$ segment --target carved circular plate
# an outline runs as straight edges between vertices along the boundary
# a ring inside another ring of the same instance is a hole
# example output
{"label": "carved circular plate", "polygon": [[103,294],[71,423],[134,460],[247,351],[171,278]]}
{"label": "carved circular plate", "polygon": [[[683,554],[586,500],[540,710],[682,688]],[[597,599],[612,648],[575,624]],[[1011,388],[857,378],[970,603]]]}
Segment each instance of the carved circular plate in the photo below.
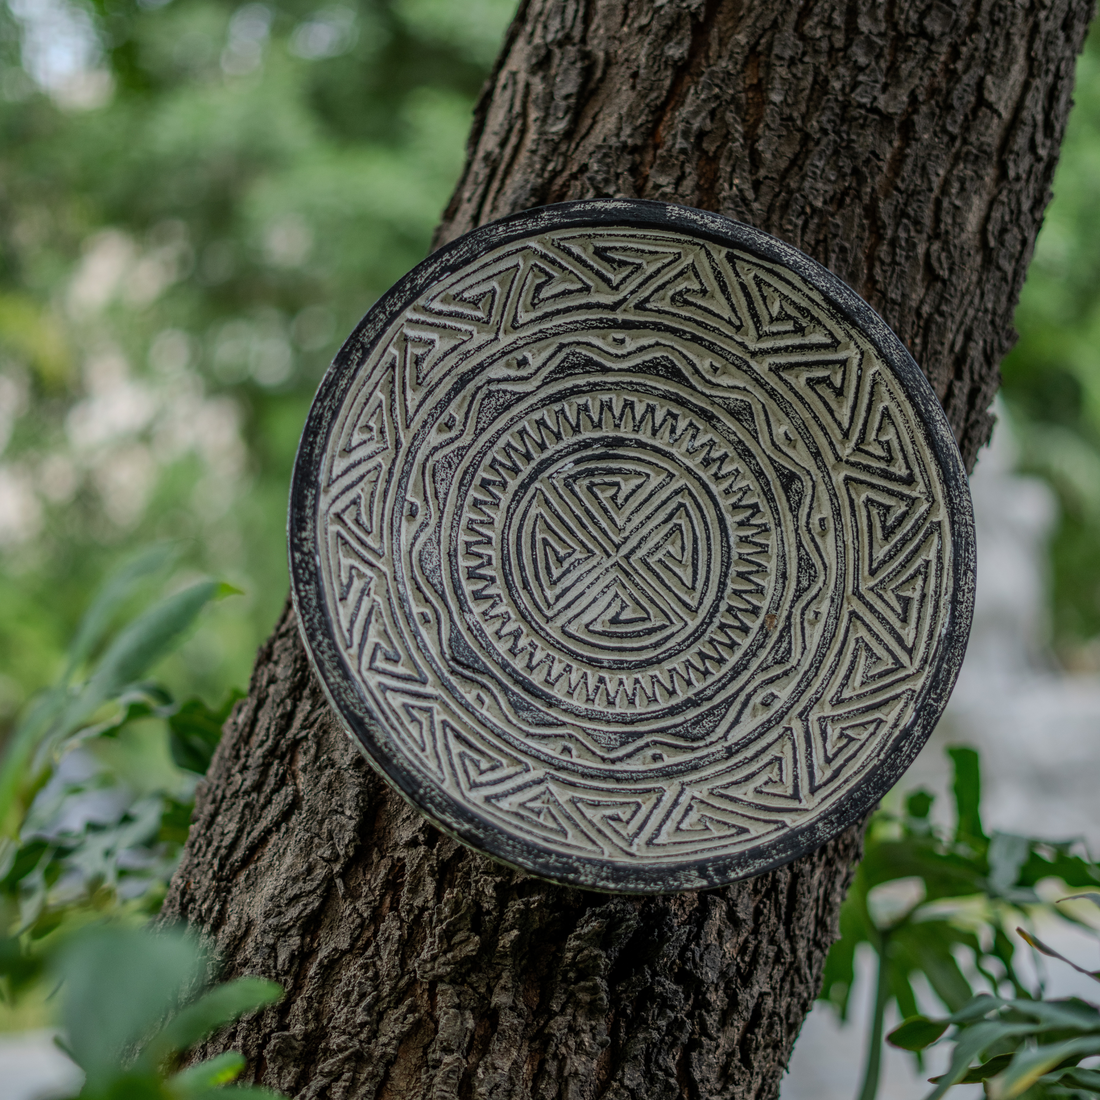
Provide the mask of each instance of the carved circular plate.
{"label": "carved circular plate", "polygon": [[608,891],[656,893],[716,885],[763,871],[817,847],[867,811],[895,782],[934,728],[956,677],[970,624],[974,565],[972,516],[965,474],[946,419],[928,383],[896,337],[860,298],[810,258],[766,234],[712,214],[657,203],[598,200],[543,208],[497,222],[453,242],[416,268],[374,306],[338,355],[317,394],[300,446],[291,496],[290,553],[294,596],[306,645],[330,699],[370,761],[415,807],[471,847],[550,879]]}

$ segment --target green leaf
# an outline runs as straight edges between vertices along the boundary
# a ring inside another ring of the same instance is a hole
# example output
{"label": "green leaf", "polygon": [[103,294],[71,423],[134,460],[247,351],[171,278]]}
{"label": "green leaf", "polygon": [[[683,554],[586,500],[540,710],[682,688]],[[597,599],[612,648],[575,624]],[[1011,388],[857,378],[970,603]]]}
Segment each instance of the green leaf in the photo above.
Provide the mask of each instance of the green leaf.
{"label": "green leaf", "polygon": [[1001,925],[997,924],[994,928],[992,951],[992,957],[1000,961],[1004,967],[1007,978],[1013,985],[1015,996],[1024,996],[1025,989],[1015,970],[1014,959],[1016,948],[1015,944]]}
{"label": "green leaf", "polygon": [[39,955],[27,952],[19,936],[5,936],[0,938],[0,976],[7,980],[9,993],[15,994],[28,987],[39,977],[43,967],[42,959]]}
{"label": "green leaf", "polygon": [[1044,1081],[1055,1080],[1100,1094],[1100,1071],[1084,1068],[1077,1066],[1073,1066],[1054,1071],[1044,1076]]}
{"label": "green leaf", "polygon": [[[208,602],[239,591],[223,583],[209,580],[198,583],[153,605],[122,629],[102,655],[92,675],[74,697],[66,685],[72,669],[67,670],[60,684],[39,696],[11,736],[0,764],[0,835],[16,838],[20,825],[20,799],[24,808],[45,776],[35,779],[31,772],[31,760],[41,745],[55,742],[73,733],[105,703],[116,697],[177,646]],[[70,664],[74,669],[99,640],[117,606],[140,577],[165,563],[170,555],[162,548],[156,548],[121,570],[96,597],[70,653]]]}
{"label": "green leaf", "polygon": [[991,1100],[1011,1100],[1027,1090],[1049,1071],[1069,1060],[1100,1054],[1100,1035],[1079,1038],[1030,1050],[1017,1052],[1006,1070],[988,1082],[987,1091]]}
{"label": "green leaf", "polygon": [[912,1051],[922,1050],[934,1043],[942,1036],[949,1026],[947,1020],[934,1020],[918,1015],[909,1018],[887,1035],[887,1041],[892,1045],[899,1048]]}
{"label": "green leaf", "polygon": [[945,921],[928,921],[909,925],[895,937],[898,948],[904,948],[912,960],[911,968],[923,972],[938,997],[952,1011],[959,1011],[973,1000],[974,992],[959,965],[952,948],[956,943],[965,943],[973,937]]}
{"label": "green leaf", "polygon": [[243,1070],[247,1063],[243,1055],[235,1051],[227,1051],[222,1054],[193,1066],[170,1077],[167,1082],[170,1090],[182,1100],[191,1100],[201,1096],[210,1090],[218,1088],[235,1080]]}
{"label": "green leaf", "polygon": [[982,1021],[963,1030],[957,1039],[948,1071],[938,1079],[936,1087],[924,1100],[937,1100],[946,1093],[948,1089],[962,1080],[970,1070],[972,1061],[998,1041],[1029,1033],[1032,1029],[1025,1025],[1006,1024],[999,1021]]}
{"label": "green leaf", "polygon": [[957,811],[956,841],[975,844],[982,848],[986,839],[982,825],[980,813],[981,785],[979,755],[974,749],[963,747],[955,747],[947,750],[954,767],[953,790]]}
{"label": "green leaf", "polygon": [[64,736],[79,726],[105,702],[119,694],[177,646],[205,606],[222,592],[224,585],[208,579],[193,585],[162,600],[141,614],[119,633],[100,659],[92,676],[61,718],[59,735]]}
{"label": "green leaf", "polygon": [[1088,976],[1094,980],[1100,981],[1100,971],[1091,971],[1081,967],[1022,928],[1017,927],[1016,931],[1031,947],[1050,957],[1055,958],[1065,963],[1081,974]]}
{"label": "green leaf", "polygon": [[1100,893],[1096,892],[1083,892],[1066,897],[1058,900],[1058,904],[1068,901],[1077,900],[1088,900],[1100,908]]}
{"label": "green leaf", "polygon": [[163,798],[159,830],[157,834],[157,841],[182,846],[187,843],[194,807],[193,802],[183,802],[167,796]]}
{"label": "green leaf", "polygon": [[989,844],[987,855],[990,869],[989,874],[989,883],[995,893],[1004,894],[1018,883],[1021,870],[1029,857],[1032,843],[1028,838],[1007,833],[995,832]]}
{"label": "green leaf", "polygon": [[[962,1084],[980,1083],[1004,1069],[1011,1061],[1014,1055],[1010,1053],[995,1056],[984,1063],[969,1070],[957,1083]],[[939,1083],[943,1077],[929,1078],[930,1083]]]}
{"label": "green leaf", "polygon": [[199,698],[188,699],[168,720],[171,752],[174,762],[180,767],[199,774],[206,774],[211,758],[221,739],[223,726],[236,702],[245,696],[239,690],[233,689],[228,694],[222,705],[216,710],[209,707]]}
{"label": "green leaf", "polygon": [[919,789],[906,796],[906,812],[909,817],[922,821],[927,819],[934,803],[934,796],[926,790]]}
{"label": "green leaf", "polygon": [[49,731],[66,705],[67,695],[61,688],[56,687],[46,691],[36,699],[10,736],[0,762],[0,836],[16,838],[19,832],[20,816],[17,805],[22,787],[26,784],[28,767],[36,749]]}
{"label": "green leaf", "polygon": [[132,1071],[120,1071],[105,1088],[99,1088],[86,1083],[84,1087],[75,1100],[168,1100],[159,1075]]}
{"label": "green leaf", "polygon": [[178,556],[178,546],[165,542],[146,549],[121,564],[100,587],[81,620],[69,648],[66,669],[62,677],[63,682],[67,682],[100,642],[108,629],[114,616],[144,579],[168,567]]}
{"label": "green leaf", "polygon": [[172,928],[157,933],[144,929],[94,925],[76,934],[58,953],[54,961],[54,974],[62,983],[61,1023],[73,1058],[86,1074],[88,1091],[102,1090],[121,1073],[125,1051],[145,1038],[176,1005],[183,994],[201,980],[207,964],[205,953],[195,938]]}
{"label": "green leaf", "polygon": [[[1029,1017],[1037,1022],[1031,1029],[1036,1032],[1049,1029],[1063,1029],[1100,1032],[1100,1011],[1096,1006],[1075,997],[1050,1001],[1027,999],[1015,999],[1001,1002],[1001,1007],[1020,1016]],[[959,1021],[963,1014],[959,1013],[953,1018],[953,1022]]]}
{"label": "green leaf", "polygon": [[868,922],[865,916],[866,881],[861,868],[857,869],[855,880],[841,909],[840,918],[840,938],[834,943],[827,956],[820,997],[829,1001],[837,1011],[842,1021],[847,1018],[848,1001],[855,978],[855,952],[859,944],[867,941]]}
{"label": "green leaf", "polygon": [[184,1051],[220,1027],[233,1021],[248,1012],[279,1000],[283,992],[282,986],[277,983],[254,977],[244,977],[211,989],[193,1003],[182,1009],[165,1027],[152,1045],[155,1049],[154,1058],[160,1058],[166,1054]]}

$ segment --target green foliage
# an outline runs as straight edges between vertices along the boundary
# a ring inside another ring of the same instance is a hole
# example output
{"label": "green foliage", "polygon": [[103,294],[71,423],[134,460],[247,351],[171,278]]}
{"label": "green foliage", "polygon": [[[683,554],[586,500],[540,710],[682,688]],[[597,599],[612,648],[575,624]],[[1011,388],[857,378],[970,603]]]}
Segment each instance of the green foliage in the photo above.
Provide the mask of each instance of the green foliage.
{"label": "green foliage", "polygon": [[232,689],[218,710],[211,710],[201,699],[192,698],[172,709],[161,709],[160,713],[167,719],[170,737],[170,747],[172,758],[178,767],[199,774],[205,774],[221,736],[223,726],[236,702],[245,696],[238,689]]}
{"label": "green foliage", "polygon": [[[140,681],[146,672],[176,648],[209,602],[237,591],[226,584],[210,580],[201,581],[166,597],[144,610],[114,635],[82,681],[74,677],[102,639],[112,618],[142,579],[164,565],[170,552],[158,546],[124,563],[107,581],[79,625],[61,677],[33,703],[23,721],[14,730],[0,767],[0,836],[10,841],[28,812],[30,800],[42,786],[51,769],[51,758],[67,740],[75,737],[86,739],[93,734],[116,735],[124,723],[155,713],[148,703],[129,704],[121,719],[99,728],[86,725],[105,705],[144,691]],[[160,709],[170,704],[165,696]]]}
{"label": "green foliage", "polygon": [[954,768],[955,826],[948,831],[932,823],[933,797],[923,790],[908,795],[901,813],[880,812],[872,819],[865,839],[865,855],[841,913],[841,937],[827,959],[822,995],[845,1019],[855,973],[855,956],[860,944],[868,944],[877,955],[877,987],[861,1100],[872,1100],[877,1093],[885,1015],[893,1003],[907,1023],[892,1035],[896,1045],[918,1051],[939,1038],[947,1027],[920,1017],[913,980],[922,975],[938,999],[954,1014],[974,1003],[978,985],[1022,1000],[1034,996],[1017,974],[1011,930],[1039,910],[1053,911],[1035,889],[1041,881],[1054,879],[1074,888],[1100,885],[1100,867],[1073,851],[1073,842],[1055,842],[997,832],[987,836],[980,814],[981,785],[978,755],[968,748],[949,749]]}
{"label": "green foliage", "polygon": [[185,999],[201,986],[211,962],[196,939],[177,930],[153,930],[100,925],[84,929],[67,940],[53,954],[50,971],[61,987],[63,1048],[86,1074],[78,1100],[197,1100],[228,1095],[276,1098],[268,1089],[230,1085],[245,1067],[245,1060],[234,1051],[178,1071],[179,1056],[214,1031],[246,1014],[278,1000],[283,990],[278,984],[249,977],[213,987],[185,1004]]}
{"label": "green foliage", "polygon": [[892,1044],[908,1050],[922,1050],[935,1043],[948,1028],[955,1025],[951,1037],[954,1046],[948,1072],[932,1080],[936,1087],[925,1100],[937,1100],[956,1084],[983,1082],[989,1100],[1012,1100],[1017,1097],[1040,1100],[1057,1097],[1100,1097],[1100,1072],[1079,1065],[1085,1059],[1100,1056],[1100,1008],[1077,998],[1047,1001],[1023,998],[1007,999],[983,993],[973,998],[956,1013],[936,1021],[918,1015],[906,1021],[887,1038]]}
{"label": "green foliage", "polygon": [[0,838],[0,990],[10,1003],[40,981],[51,943],[72,927],[101,914],[138,918],[156,911],[188,832],[195,784],[208,766],[229,710],[240,694],[233,691],[216,711],[197,698],[177,702],[164,686],[145,678],[193,630],[202,610],[231,590],[210,579],[193,583],[154,600],[148,588],[171,564],[176,553],[169,547],[155,547],[128,560],[104,582],[79,624],[58,681],[31,702],[0,760],[0,811],[5,833]]}
{"label": "green foliage", "polygon": [[[233,589],[205,579],[150,601],[147,587],[177,556],[171,547],[159,546],[131,558],[106,579],[79,622],[59,679],[30,704],[0,763],[4,835],[0,840],[0,991],[10,1004],[45,981],[60,989],[61,1046],[85,1074],[78,1100],[205,1100],[224,1093],[273,1099],[269,1090],[232,1084],[246,1066],[244,1058],[232,1051],[180,1071],[181,1056],[217,1029],[280,998],[283,989],[275,983],[248,977],[202,990],[215,964],[195,937],[175,928],[155,932],[139,924],[155,912],[188,831],[194,783],[208,767],[236,691],[215,711],[196,698],[177,703],[163,686],[145,678],[180,643],[206,606]],[[76,757],[83,757],[83,768],[66,768]]]}
{"label": "green foliage", "polygon": [[[226,1093],[273,1098],[268,1090],[232,1084],[246,1066],[243,1057],[232,1051],[180,1071],[180,1056],[217,1029],[280,998],[278,984],[248,977],[201,991],[214,964],[194,935],[133,925],[155,912],[188,831],[194,783],[207,770],[236,691],[215,711],[195,697],[179,704],[164,687],[144,677],[180,643],[206,605],[232,590],[214,581],[199,581],[155,600],[133,601],[176,557],[171,547],[155,547],[123,563],[102,585],[77,627],[60,679],[31,703],[0,764],[6,834],[0,841],[0,990],[10,1003],[45,981],[60,988],[62,1047],[85,1073],[79,1100],[203,1100]],[[84,757],[84,769],[65,769],[76,756]]]}

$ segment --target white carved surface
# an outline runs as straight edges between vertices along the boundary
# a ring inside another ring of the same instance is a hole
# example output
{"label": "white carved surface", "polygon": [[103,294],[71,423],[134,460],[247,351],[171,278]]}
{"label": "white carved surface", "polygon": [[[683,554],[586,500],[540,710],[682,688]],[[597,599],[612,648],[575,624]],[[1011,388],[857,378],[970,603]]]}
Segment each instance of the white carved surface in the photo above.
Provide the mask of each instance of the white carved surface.
{"label": "white carved surface", "polygon": [[342,660],[378,724],[381,748],[471,816],[542,849],[627,867],[682,864],[743,853],[791,829],[812,826],[872,770],[911,719],[944,630],[953,559],[943,480],[924,426],[872,342],[795,273],[739,251],[667,230],[564,227],[494,249],[427,291],[367,350],[330,431],[317,516],[323,595]]}

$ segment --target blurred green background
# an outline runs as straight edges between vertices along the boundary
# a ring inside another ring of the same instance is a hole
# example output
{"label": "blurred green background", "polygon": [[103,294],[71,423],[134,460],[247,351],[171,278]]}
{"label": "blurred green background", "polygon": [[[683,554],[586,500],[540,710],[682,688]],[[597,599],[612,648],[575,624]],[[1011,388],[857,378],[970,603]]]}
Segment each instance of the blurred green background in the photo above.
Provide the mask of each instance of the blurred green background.
{"label": "blurred green background", "polygon": [[460,170],[471,110],[516,0],[372,0],[318,6],[315,0],[236,4],[205,0],[12,0],[0,9],[0,627],[0,728],[9,724],[28,696],[56,676],[65,647],[97,581],[128,549],[162,539],[182,539],[189,568],[229,580],[245,594],[219,604],[162,675],[176,691],[221,698],[227,685],[246,685],[254,653],[274,622],[287,592],[284,521],[289,474],[311,395],[337,347],[377,296],[421,258]]}
{"label": "blurred green background", "polygon": [[[471,108],[514,7],[514,0],[363,0],[357,3],[286,0],[238,5],[207,0],[9,0],[0,9],[0,675],[0,740],[29,696],[56,676],[66,644],[97,580],[130,548],[164,539],[182,540],[187,571],[227,579],[245,594],[219,602],[161,674],[179,696],[197,692],[212,701],[247,680],[256,647],[269,631],[287,591],[284,538],[286,492],[298,436],[313,391],[336,347],[378,295],[421,258],[460,168]],[[1100,666],[1100,234],[1100,37],[1094,34],[1079,67],[1077,100],[1050,210],[1018,315],[1022,339],[1005,364],[1005,396],[1025,466],[1053,483],[1063,507],[1052,553],[1054,646],[1068,666]]]}

